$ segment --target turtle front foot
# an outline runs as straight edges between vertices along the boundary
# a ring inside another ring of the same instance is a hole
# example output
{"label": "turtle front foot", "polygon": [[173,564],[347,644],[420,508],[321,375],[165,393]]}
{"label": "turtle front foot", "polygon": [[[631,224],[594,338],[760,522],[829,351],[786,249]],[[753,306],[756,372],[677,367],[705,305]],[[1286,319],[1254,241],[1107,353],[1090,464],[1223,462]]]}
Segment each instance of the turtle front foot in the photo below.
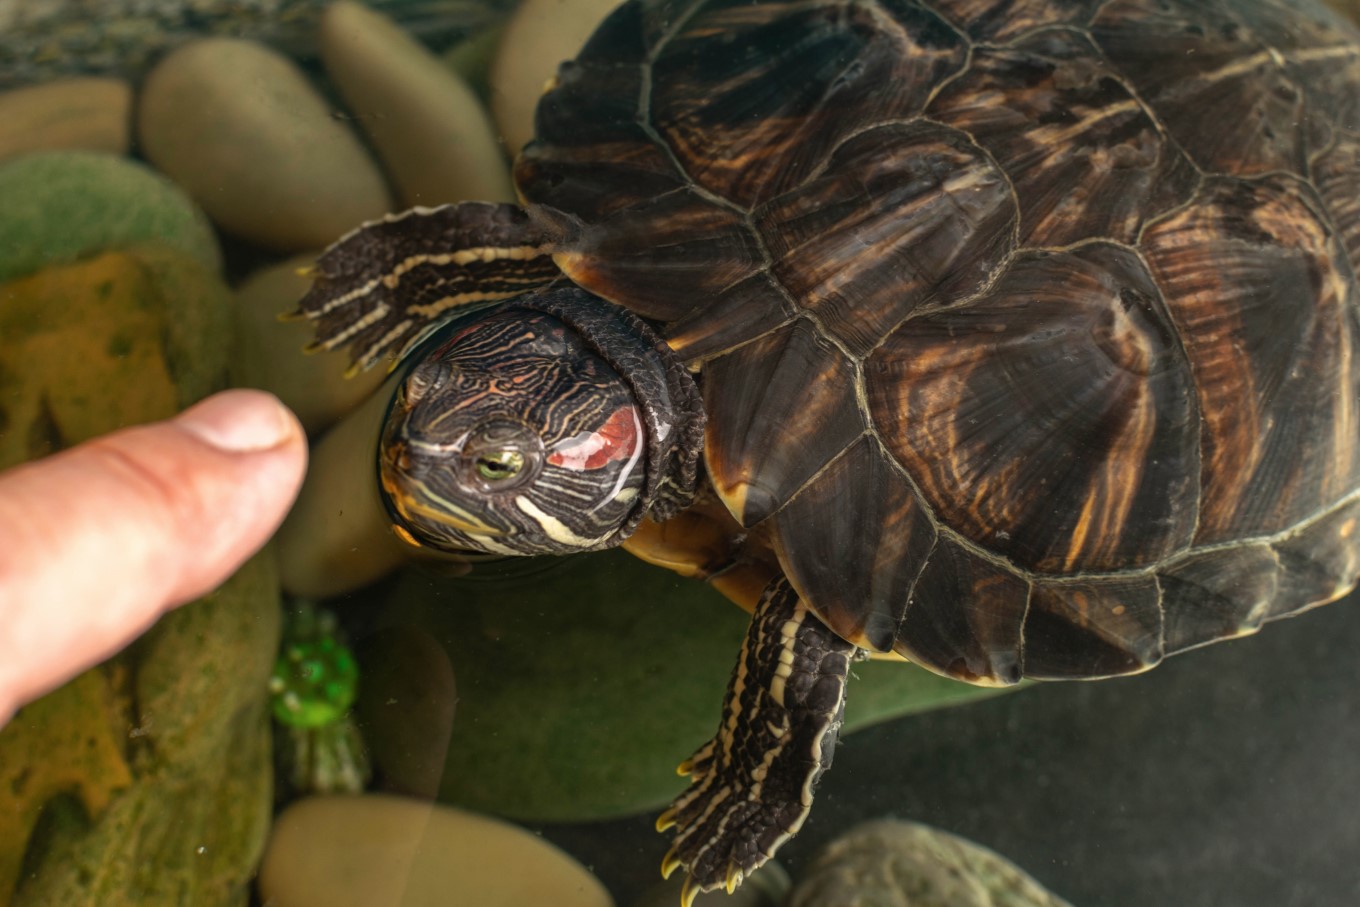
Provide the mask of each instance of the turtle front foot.
{"label": "turtle front foot", "polygon": [[699,892],[724,887],[730,893],[798,831],[810,810],[815,784],[830,764],[843,717],[845,687],[855,647],[835,634],[806,607],[782,576],[766,589],[756,609],[725,697],[722,720],[717,735],[680,766],[680,773],[691,777],[690,787],[657,820],[658,831],[674,828],[674,845],[662,863],[663,876],[683,867],[688,874],[681,901],[687,907]]}

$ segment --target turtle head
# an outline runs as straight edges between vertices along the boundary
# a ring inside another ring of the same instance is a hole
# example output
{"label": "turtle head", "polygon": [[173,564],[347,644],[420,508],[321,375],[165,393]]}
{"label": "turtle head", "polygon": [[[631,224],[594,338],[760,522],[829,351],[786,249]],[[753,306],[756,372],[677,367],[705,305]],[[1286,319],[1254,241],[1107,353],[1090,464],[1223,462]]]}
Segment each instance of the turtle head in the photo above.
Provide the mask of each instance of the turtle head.
{"label": "turtle head", "polygon": [[[415,544],[445,552],[479,552],[507,555],[559,554],[611,547],[626,538],[661,495],[667,456],[656,448],[674,446],[673,420],[658,411],[656,395],[615,366],[622,356],[635,359],[649,351],[609,349],[629,337],[594,337],[561,313],[511,305],[451,326],[412,366],[396,392],[380,439],[379,468],[382,496],[399,534]],[[613,306],[590,297],[595,308]]]}

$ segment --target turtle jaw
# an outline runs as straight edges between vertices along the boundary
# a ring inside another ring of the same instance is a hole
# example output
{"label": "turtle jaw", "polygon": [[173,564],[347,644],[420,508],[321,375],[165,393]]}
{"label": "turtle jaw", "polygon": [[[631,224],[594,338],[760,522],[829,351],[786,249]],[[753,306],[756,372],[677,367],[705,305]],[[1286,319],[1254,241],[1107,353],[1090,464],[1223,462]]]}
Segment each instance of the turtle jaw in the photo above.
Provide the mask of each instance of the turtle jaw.
{"label": "turtle jaw", "polygon": [[505,527],[492,524],[477,510],[461,502],[462,497],[446,493],[423,476],[435,477],[446,471],[419,462],[423,458],[411,456],[409,443],[403,440],[395,440],[384,447],[379,459],[380,494],[385,508],[393,521],[396,534],[410,544],[451,554],[480,553],[505,554],[506,549],[494,540],[510,534]]}

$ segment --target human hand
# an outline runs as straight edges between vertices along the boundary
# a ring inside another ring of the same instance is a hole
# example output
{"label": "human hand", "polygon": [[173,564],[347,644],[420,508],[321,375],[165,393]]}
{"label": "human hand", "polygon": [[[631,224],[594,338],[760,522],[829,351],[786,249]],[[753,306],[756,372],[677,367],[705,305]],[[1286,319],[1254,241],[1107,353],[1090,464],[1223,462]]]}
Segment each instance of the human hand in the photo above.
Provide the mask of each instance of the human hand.
{"label": "human hand", "polygon": [[306,464],[306,441],[297,419],[272,396],[258,391],[231,390],[206,399],[172,420],[121,430],[0,474],[0,727],[23,705],[119,650],[170,609],[213,590],[265,543],[283,518],[298,491]]}

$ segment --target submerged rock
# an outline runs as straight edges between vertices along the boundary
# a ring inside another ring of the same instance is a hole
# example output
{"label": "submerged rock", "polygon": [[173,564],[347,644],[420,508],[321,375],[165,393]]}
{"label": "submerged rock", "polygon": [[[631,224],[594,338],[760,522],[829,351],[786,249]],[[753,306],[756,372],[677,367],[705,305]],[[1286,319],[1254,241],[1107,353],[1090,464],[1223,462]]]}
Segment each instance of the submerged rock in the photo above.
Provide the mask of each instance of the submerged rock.
{"label": "submerged rock", "polygon": [[821,849],[789,896],[788,907],[1071,907],[1005,858],[965,839],[921,824],[894,820],[879,820],[858,825]]}
{"label": "submerged rock", "polygon": [[388,19],[350,0],[333,4],[323,18],[321,31],[322,53],[329,74],[342,92],[348,107],[377,150],[405,206],[432,206],[468,200],[515,201],[508,168],[487,113],[470,87],[446,65]]}
{"label": "submerged rock", "polygon": [[452,904],[485,907],[525,907],[532,904],[559,907],[612,907],[613,901],[601,883],[571,857],[530,833],[500,821],[460,810],[397,797],[370,795],[317,797],[294,803],[277,820],[260,873],[259,887],[265,901],[275,907],[366,907],[400,904],[404,907],[447,907]]}
{"label": "submerged rock", "polygon": [[151,162],[182,186],[222,229],[260,245],[284,252],[321,248],[361,222],[382,216],[394,207],[385,182],[355,134],[334,112],[293,62],[263,46],[240,40],[210,39],[188,44],[160,62],[143,83],[136,129],[141,150]]}
{"label": "submerged rock", "polygon": [[126,81],[106,78],[70,78],[44,85],[18,89],[0,94],[0,121],[5,127],[0,133],[0,161],[33,152],[59,150],[83,150],[125,155],[130,147],[132,88]]}
{"label": "submerged rock", "polygon": [[[135,646],[19,711],[0,737],[0,816],[18,818],[0,826],[0,903],[8,897],[14,866],[25,868],[11,904],[21,907],[97,904],[103,907],[244,905],[270,817],[272,788],[266,686],[277,645],[279,594],[273,559],[267,551],[251,560],[219,590],[162,618]],[[230,348],[229,293],[211,269],[189,254],[162,246],[138,246],[32,274],[0,288],[0,469],[124,426],[164,418],[225,384]],[[29,837],[40,810],[42,834],[29,846]],[[58,793],[77,792],[80,803]]]}
{"label": "submerged rock", "polygon": [[0,197],[5,200],[0,212],[0,282],[53,265],[67,264],[102,251],[153,242],[184,252],[213,271],[221,265],[216,239],[204,215],[176,185],[144,166],[114,155],[84,151],[55,151],[22,156],[0,166]]}

